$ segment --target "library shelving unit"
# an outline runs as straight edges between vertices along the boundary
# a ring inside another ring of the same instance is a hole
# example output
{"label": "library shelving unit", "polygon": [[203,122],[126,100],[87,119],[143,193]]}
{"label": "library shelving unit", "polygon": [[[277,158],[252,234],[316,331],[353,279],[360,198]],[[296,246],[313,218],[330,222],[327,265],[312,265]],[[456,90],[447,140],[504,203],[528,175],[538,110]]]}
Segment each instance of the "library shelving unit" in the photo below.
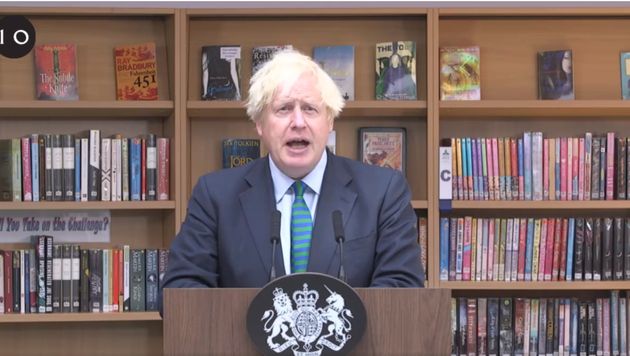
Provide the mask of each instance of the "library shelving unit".
{"label": "library shelving unit", "polygon": [[[68,8],[0,8],[0,16],[15,14],[26,16],[34,25],[37,35],[37,44],[52,43],[74,43],[77,47],[77,71],[80,99],[76,101],[39,101],[35,99],[34,51],[20,59],[0,58],[0,139],[20,137],[33,133],[69,133],[80,135],[91,129],[100,129],[103,138],[119,133],[126,137],[133,137],[150,133],[171,138],[170,155],[170,201],[112,202],[0,202],[0,211],[23,210],[53,211],[68,210],[110,210],[112,218],[110,243],[83,243],[81,248],[109,248],[126,244],[134,248],[168,248],[179,226],[180,206],[178,169],[179,165],[179,129],[177,109],[179,80],[178,35],[182,28],[178,24],[179,18],[175,9]],[[162,328],[161,319],[157,311],[119,313],[0,314],[1,353],[15,354],[59,354],[74,355],[97,354],[156,355],[162,353]],[[114,46],[143,43],[148,41],[156,42],[158,68],[159,100],[143,102],[116,101],[115,89]],[[28,244],[0,244],[0,249],[22,249]]]}
{"label": "library shelving unit", "polygon": [[[349,101],[335,124],[337,138],[336,151],[338,155],[357,158],[358,128],[366,126],[381,127],[405,127],[407,131],[407,169],[406,176],[412,191],[413,206],[419,216],[428,217],[431,196],[429,187],[433,178],[428,169],[432,156],[428,154],[433,145],[432,124],[428,119],[430,111],[426,101],[433,89],[426,84],[434,78],[427,70],[433,60],[428,54],[432,52],[432,27],[428,19],[429,10],[416,8],[386,9],[192,9],[186,11],[185,52],[186,58],[182,60],[184,79],[185,114],[181,125],[182,135],[182,198],[180,203],[185,205],[192,189],[199,177],[206,172],[220,169],[222,165],[222,140],[226,138],[257,138],[254,124],[247,119],[243,101],[201,101],[201,48],[205,45],[241,45],[241,78],[242,94],[245,99],[251,74],[252,48],[258,46],[289,44],[303,53],[311,55],[314,46],[333,45],[355,45],[355,101]],[[417,48],[417,83],[418,101],[375,101],[375,43],[402,40],[415,41]],[[186,213],[183,205],[180,213]]]}
{"label": "library shelving unit", "polygon": [[[544,8],[496,9],[449,8],[436,10],[436,34],[437,47],[479,45],[481,56],[481,101],[440,101],[438,95],[429,105],[436,104],[437,138],[462,137],[516,137],[527,131],[542,131],[545,137],[578,136],[590,131],[595,135],[613,131],[622,137],[630,136],[630,102],[622,101],[620,79],[620,52],[628,49],[626,40],[629,35],[630,11],[623,9],[572,8],[556,9]],[[438,212],[443,216],[517,217],[606,216],[627,216],[630,201],[453,201],[451,210]],[[576,295],[603,296],[610,290],[628,289],[628,281],[535,282],[471,282],[439,281],[436,286],[453,289],[453,296],[494,295],[565,297]],[[538,99],[537,53],[542,50],[572,49],[575,100],[557,101]],[[434,244],[430,253],[434,280],[438,279],[439,247]],[[432,239],[439,239],[437,232],[439,221],[432,221]],[[429,71],[438,72],[437,64]]]}

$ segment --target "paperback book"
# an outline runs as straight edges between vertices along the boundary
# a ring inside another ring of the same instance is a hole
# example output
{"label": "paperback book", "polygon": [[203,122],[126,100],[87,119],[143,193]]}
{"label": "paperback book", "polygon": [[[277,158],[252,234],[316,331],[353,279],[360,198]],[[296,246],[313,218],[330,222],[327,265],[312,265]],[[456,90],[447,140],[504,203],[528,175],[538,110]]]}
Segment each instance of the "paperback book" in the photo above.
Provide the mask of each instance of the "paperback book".
{"label": "paperback book", "polygon": [[327,46],[315,47],[313,50],[313,60],[319,64],[322,68],[333,80],[337,85],[342,95],[345,100],[354,100],[354,46],[346,45],[348,46]]}
{"label": "paperback book", "polygon": [[359,129],[359,158],[363,163],[395,169],[405,173],[406,159],[406,132],[405,128],[387,128],[365,127]]}
{"label": "paperback book", "polygon": [[228,46],[212,45],[202,47],[202,89],[201,94],[202,100],[241,100],[240,74],[241,58],[241,50],[240,46]]}
{"label": "paperback book", "polygon": [[156,48],[155,43],[150,42],[136,45],[119,46],[114,49],[116,72],[116,92],[117,100],[158,100],[158,94],[157,68],[156,55]]}
{"label": "paperback book", "polygon": [[285,50],[289,50],[293,49],[292,45],[272,45],[268,46],[260,46],[252,48],[252,76],[267,62],[272,59],[275,54],[281,51]]}
{"label": "paperback book", "polygon": [[44,44],[35,47],[36,85],[36,96],[38,100],[79,100],[77,71],[76,48],[75,44]]}
{"label": "paperback book", "polygon": [[256,139],[246,139],[228,138],[223,141],[223,168],[230,168],[243,166],[260,157],[260,140]]}
{"label": "paperback book", "polygon": [[568,100],[575,99],[574,91],[572,63],[572,50],[558,50],[556,51],[546,51],[538,53],[539,87],[539,98],[550,100]]}
{"label": "paperback book", "polygon": [[417,100],[416,77],[416,44],[412,41],[396,41],[394,42],[385,42],[376,44],[376,86],[376,100]]}
{"label": "paperback book", "polygon": [[480,100],[480,50],[478,46],[473,46],[469,47],[450,47],[440,48],[440,96],[441,100]]}

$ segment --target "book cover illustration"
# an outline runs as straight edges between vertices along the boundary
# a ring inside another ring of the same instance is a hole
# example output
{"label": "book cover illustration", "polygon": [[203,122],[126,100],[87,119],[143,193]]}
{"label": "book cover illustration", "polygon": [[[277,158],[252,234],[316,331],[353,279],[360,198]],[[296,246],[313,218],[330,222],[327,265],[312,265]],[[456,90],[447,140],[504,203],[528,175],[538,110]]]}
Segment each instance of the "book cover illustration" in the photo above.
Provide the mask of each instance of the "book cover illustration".
{"label": "book cover illustration", "polygon": [[440,96],[441,100],[480,100],[480,50],[478,46],[473,46],[469,47],[448,47],[440,48]]}
{"label": "book cover illustration", "polygon": [[256,139],[245,139],[229,138],[224,140],[223,141],[223,168],[230,168],[243,166],[260,157],[260,140]]}
{"label": "book cover illustration", "polygon": [[156,57],[156,48],[155,43],[150,42],[142,44],[121,46],[114,47],[116,79],[116,94],[117,100],[158,100],[158,94],[157,68]]}
{"label": "book cover illustration", "polygon": [[376,82],[375,88],[377,100],[417,100],[416,77],[416,46],[414,41],[397,41],[395,42],[385,42],[376,44]]}
{"label": "book cover illustration", "polygon": [[275,54],[281,51],[293,49],[292,45],[272,45],[268,46],[260,46],[252,48],[252,76],[267,62],[272,59]]}
{"label": "book cover illustration", "polygon": [[406,157],[406,132],[405,128],[382,128],[367,127],[359,129],[359,158],[362,162],[367,164],[396,169],[405,173]]}
{"label": "book cover illustration", "polygon": [[313,52],[313,60],[319,64],[322,68],[333,80],[337,85],[342,95],[345,100],[354,100],[354,46],[348,45],[342,46],[328,46],[314,47]]}
{"label": "book cover illustration", "polygon": [[626,100],[630,99],[630,52],[621,52],[620,56],[621,74],[620,79],[621,77],[622,99]]}
{"label": "book cover illustration", "polygon": [[35,47],[36,85],[36,96],[38,100],[79,100],[77,71],[76,48],[75,44],[44,44]]}
{"label": "book cover illustration", "polygon": [[539,99],[558,100],[566,100],[575,99],[573,80],[572,50],[558,50],[556,51],[546,51],[538,53],[539,87]]}
{"label": "book cover illustration", "polygon": [[201,94],[202,100],[241,100],[240,76],[241,56],[241,50],[240,46],[228,46],[213,45],[202,47],[202,90]]}

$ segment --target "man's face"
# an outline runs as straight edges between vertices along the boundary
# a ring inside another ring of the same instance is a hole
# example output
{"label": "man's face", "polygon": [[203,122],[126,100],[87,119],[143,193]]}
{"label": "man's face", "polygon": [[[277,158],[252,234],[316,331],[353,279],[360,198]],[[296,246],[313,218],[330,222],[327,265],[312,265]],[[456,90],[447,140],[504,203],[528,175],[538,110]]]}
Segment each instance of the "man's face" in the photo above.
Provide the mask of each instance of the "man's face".
{"label": "man's face", "polygon": [[328,135],[333,127],[333,120],[329,116],[328,111],[324,104],[320,93],[316,86],[316,77],[308,72],[301,75],[293,85],[281,84],[277,89],[272,101],[264,110],[261,116],[256,123],[257,131],[275,163],[282,172],[295,179],[303,178],[315,167],[321,157],[326,145]]}

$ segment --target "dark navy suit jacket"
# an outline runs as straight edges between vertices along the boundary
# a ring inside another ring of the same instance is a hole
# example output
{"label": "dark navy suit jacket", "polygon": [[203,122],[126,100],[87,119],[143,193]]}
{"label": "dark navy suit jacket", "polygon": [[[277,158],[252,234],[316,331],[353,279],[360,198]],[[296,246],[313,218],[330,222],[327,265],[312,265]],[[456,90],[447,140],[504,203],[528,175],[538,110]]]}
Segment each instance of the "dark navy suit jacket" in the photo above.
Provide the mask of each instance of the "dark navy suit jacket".
{"label": "dark navy suit jacket", "polygon": [[[339,268],[339,250],[333,234],[332,212],[337,209],[342,212],[346,237],[344,248],[344,266],[349,284],[354,287],[422,287],[425,281],[420,261],[420,249],[417,243],[416,216],[410,204],[410,193],[406,181],[398,171],[367,165],[329,153],[317,207],[308,270],[336,276]],[[270,240],[271,224],[271,213],[275,208],[273,185],[267,157],[256,160],[247,166],[210,173],[200,178],[192,193],[186,218],[171,246],[168,266],[162,288],[192,287],[261,287],[269,281],[272,247]],[[282,252],[278,245],[275,261],[278,277],[285,274]]]}

